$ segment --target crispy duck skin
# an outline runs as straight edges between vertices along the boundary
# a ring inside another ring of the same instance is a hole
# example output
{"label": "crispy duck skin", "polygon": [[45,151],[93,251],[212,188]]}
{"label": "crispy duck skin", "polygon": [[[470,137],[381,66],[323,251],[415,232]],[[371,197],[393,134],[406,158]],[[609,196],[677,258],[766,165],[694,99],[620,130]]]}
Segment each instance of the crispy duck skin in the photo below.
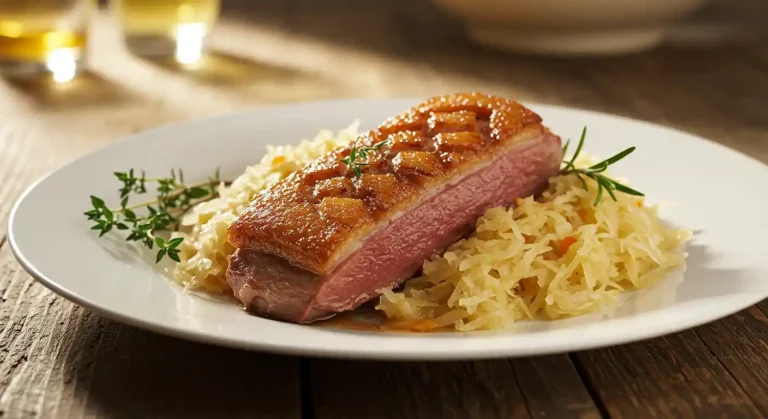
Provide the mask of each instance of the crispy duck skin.
{"label": "crispy duck skin", "polygon": [[469,93],[434,97],[381,124],[358,139],[356,146],[371,146],[386,139],[390,141],[378,151],[369,154],[368,165],[362,167],[363,176],[359,177],[341,160],[349,155],[352,145],[341,148],[320,158],[259,194],[229,228],[229,241],[237,248],[254,250],[286,259],[290,264],[318,274],[328,273],[358,247],[361,240],[377,229],[385,221],[416,204],[434,188],[444,184],[493,160],[496,154],[536,135],[549,134],[538,115],[514,101],[478,93]]}

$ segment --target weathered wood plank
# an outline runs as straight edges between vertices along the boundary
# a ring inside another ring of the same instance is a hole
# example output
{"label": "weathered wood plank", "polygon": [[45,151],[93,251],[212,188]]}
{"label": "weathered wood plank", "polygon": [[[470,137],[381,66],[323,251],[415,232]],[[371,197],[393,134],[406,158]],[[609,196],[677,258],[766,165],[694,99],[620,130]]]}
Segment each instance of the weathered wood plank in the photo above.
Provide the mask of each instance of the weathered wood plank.
{"label": "weathered wood plank", "polygon": [[310,363],[308,374],[311,385],[313,410],[318,418],[396,417],[411,418],[555,418],[559,417],[578,418],[599,418],[599,413],[567,356],[558,356],[513,360],[499,360],[483,362],[437,363],[381,363],[326,360],[315,360]]}
{"label": "weathered wood plank", "polygon": [[599,418],[601,414],[570,359],[566,354],[531,358],[515,359],[511,360],[516,377],[531,416],[535,418],[577,418],[584,419]]}
{"label": "weathered wood plank", "polygon": [[517,383],[512,365],[506,360],[486,362],[438,363],[385,363],[318,360],[310,363],[309,368],[315,415],[319,419],[334,419],[367,417],[374,418],[531,418]]}
{"label": "weathered wood plank", "polygon": [[696,333],[705,344],[708,349],[725,368],[759,409],[764,417],[768,417],[768,316],[756,306],[755,306],[718,321],[695,329]]}
{"label": "weathered wood plank", "polygon": [[300,404],[298,359],[226,349],[179,340],[117,324],[59,298],[36,282],[11,261],[10,251],[6,247],[0,253],[0,290],[3,300],[0,310],[0,411],[11,417],[227,417],[300,418]]}
{"label": "weathered wood plank", "polygon": [[[88,385],[76,390],[88,395],[87,411],[91,414],[110,415],[114,412],[129,413],[130,417],[164,416],[171,417],[241,417],[264,418],[299,418],[301,406],[298,359],[220,348],[183,341],[112,324],[105,328],[98,345],[98,352],[94,357]],[[128,353],[123,348],[132,348]]]}
{"label": "weathered wood plank", "polygon": [[755,305],[765,314],[768,315],[768,299],[766,299]]}
{"label": "weathered wood plank", "polygon": [[586,375],[589,384],[599,396],[602,403],[612,418],[655,417],[700,418],[763,417],[750,398],[701,340],[693,330],[639,343],[579,353],[574,358]]}

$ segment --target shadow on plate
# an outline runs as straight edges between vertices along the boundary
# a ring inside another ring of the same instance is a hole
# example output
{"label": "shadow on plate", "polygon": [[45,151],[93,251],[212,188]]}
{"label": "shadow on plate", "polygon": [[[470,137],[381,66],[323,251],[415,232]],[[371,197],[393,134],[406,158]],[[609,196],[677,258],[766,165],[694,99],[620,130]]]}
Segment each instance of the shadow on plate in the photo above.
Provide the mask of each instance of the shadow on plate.
{"label": "shadow on plate", "polygon": [[146,266],[152,269],[159,274],[164,275],[171,266],[172,261],[169,261],[167,257],[159,263],[155,264],[156,250],[151,250],[134,242],[128,242],[124,240],[124,236],[120,233],[109,233],[100,238],[98,242],[102,249],[106,252],[113,258],[125,264],[130,265],[138,264]]}
{"label": "shadow on plate", "polygon": [[[678,304],[699,303],[703,300],[712,299],[747,293],[754,293],[756,283],[763,284],[764,289],[768,290],[768,283],[763,279],[768,278],[768,271],[761,269],[737,269],[712,267],[715,255],[709,254],[709,249],[703,246],[692,245],[689,251],[689,268],[686,274],[686,280],[681,285],[679,292]],[[749,287],[744,286],[749,283],[753,285]]]}
{"label": "shadow on plate", "polygon": [[143,266],[156,275],[158,281],[164,281],[176,291],[176,300],[174,308],[169,306],[169,310],[174,309],[181,314],[189,317],[190,321],[194,321],[195,313],[201,302],[208,303],[220,304],[234,308],[239,308],[239,303],[234,297],[231,292],[222,294],[216,294],[198,290],[188,290],[179,282],[172,277],[174,262],[167,257],[159,263],[155,263],[156,252],[134,242],[123,241],[125,236],[118,233],[111,233],[104,236],[99,240],[99,244],[103,250],[116,260],[131,266]]}

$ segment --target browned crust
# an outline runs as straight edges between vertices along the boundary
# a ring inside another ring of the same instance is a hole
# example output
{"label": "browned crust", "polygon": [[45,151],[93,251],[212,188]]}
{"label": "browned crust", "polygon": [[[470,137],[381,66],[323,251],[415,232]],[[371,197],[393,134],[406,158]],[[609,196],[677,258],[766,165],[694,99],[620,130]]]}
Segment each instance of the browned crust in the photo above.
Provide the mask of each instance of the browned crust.
{"label": "browned crust", "polygon": [[358,242],[377,228],[380,221],[388,219],[419,201],[426,191],[493,159],[495,154],[534,135],[545,133],[540,116],[514,101],[478,93],[467,93],[435,97],[407,110],[399,116],[388,119],[377,128],[363,135],[356,143],[370,146],[391,137],[391,145],[371,154],[369,165],[363,167],[363,175],[360,179],[340,160],[349,155],[351,146],[343,147],[320,158],[259,194],[229,228],[229,240],[235,247],[252,249],[282,257],[295,265],[319,274],[327,273],[353,250]]}

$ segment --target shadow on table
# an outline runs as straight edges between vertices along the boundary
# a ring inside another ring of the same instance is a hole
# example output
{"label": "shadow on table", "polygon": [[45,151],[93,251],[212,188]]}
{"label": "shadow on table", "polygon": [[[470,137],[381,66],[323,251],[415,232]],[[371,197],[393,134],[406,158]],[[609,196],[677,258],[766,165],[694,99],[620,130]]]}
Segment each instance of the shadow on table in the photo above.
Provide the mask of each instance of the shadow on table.
{"label": "shadow on table", "polygon": [[44,110],[75,110],[88,108],[118,105],[139,100],[138,96],[129,90],[117,83],[89,70],[84,70],[72,80],[64,83],[57,83],[49,76],[42,76],[34,78],[12,78],[2,79],[3,83],[27,96],[33,104]]}
{"label": "shadow on table", "polygon": [[339,90],[332,81],[325,78],[321,75],[281,65],[259,61],[251,58],[216,49],[211,49],[205,53],[199,62],[192,64],[181,64],[173,57],[143,57],[144,61],[168,71],[194,79],[202,84],[229,91],[236,95],[251,95],[263,100],[274,102],[315,99],[333,97]]}
{"label": "shadow on table", "polygon": [[201,60],[193,64],[181,64],[173,56],[163,57],[142,57],[145,61],[171,71],[180,73],[205,83],[218,86],[239,85],[256,82],[288,81],[314,76],[310,74],[294,69],[261,62],[222,51],[212,50],[204,54]]}
{"label": "shadow on table", "polygon": [[222,417],[251,417],[268,418],[299,417],[300,402],[298,398],[299,378],[298,363],[295,359],[203,345],[146,332],[101,319],[102,329],[83,330],[72,351],[77,354],[65,367],[90,380],[75,380],[76,399],[87,400],[86,411],[98,412],[97,416],[130,419],[145,417]]}

